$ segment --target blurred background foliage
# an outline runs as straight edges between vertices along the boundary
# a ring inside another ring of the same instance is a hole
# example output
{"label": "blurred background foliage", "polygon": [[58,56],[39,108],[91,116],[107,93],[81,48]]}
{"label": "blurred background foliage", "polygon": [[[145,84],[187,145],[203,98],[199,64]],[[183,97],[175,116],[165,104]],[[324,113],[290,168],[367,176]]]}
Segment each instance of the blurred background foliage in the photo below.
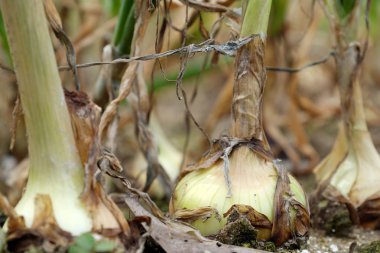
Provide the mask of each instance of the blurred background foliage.
{"label": "blurred background foliage", "polygon": [[[275,156],[282,159],[294,174],[305,179],[309,177],[311,170],[329,151],[335,139],[340,112],[334,61],[331,57],[323,64],[317,65],[292,74],[278,71],[269,71],[264,101],[264,128]],[[64,28],[77,51],[77,64],[104,60],[103,48],[110,43],[113,47],[112,59],[129,56],[134,30],[134,0],[55,0]],[[267,41],[266,66],[296,68],[325,57],[334,49],[334,42],[328,22],[318,1],[312,0],[275,0],[273,4]],[[197,44],[211,38],[218,44],[236,38],[239,30],[239,1],[218,0],[209,2],[228,6],[232,11],[227,15],[187,8],[180,0],[152,2],[152,12],[141,49],[144,55],[155,53],[158,35],[162,36],[162,52],[193,43]],[[229,132],[233,77],[233,58],[212,53],[190,55],[183,79],[184,88],[191,99],[190,108],[197,121],[213,139]],[[11,72],[0,69],[1,83],[0,104],[0,188],[15,204],[25,182],[27,167],[23,162],[27,158],[26,137],[21,116],[18,120],[14,149],[9,149],[14,123],[12,113],[17,95],[16,81]],[[153,111],[170,143],[178,150],[182,151],[187,139],[186,112],[183,102],[177,99],[175,87],[181,63],[179,54],[161,59],[155,65],[153,60],[144,62],[144,77],[149,87],[153,87]],[[380,1],[373,1],[369,13],[370,26],[369,47],[361,75],[368,124],[376,147],[380,152],[380,58],[379,27]],[[127,175],[133,175],[132,183],[137,183],[135,170],[145,169],[146,164],[136,161],[140,152],[135,135],[134,116],[127,99],[120,107],[118,113],[118,124],[115,151],[122,164]],[[83,90],[104,108],[121,83],[116,78],[113,82],[113,91],[108,90],[98,79],[103,67],[79,68],[79,77]],[[206,139],[194,125],[190,123],[189,143],[185,158],[188,163],[197,160],[208,148]],[[2,66],[12,67],[7,38],[0,15],[0,62]],[[67,65],[64,47],[52,36],[59,66]],[[73,89],[72,73],[61,71],[64,88]],[[345,1],[339,12],[343,19],[351,8],[354,1]],[[363,18],[359,29],[364,41],[366,32]],[[115,76],[122,74],[123,65],[114,68]],[[109,190],[116,191],[118,186],[109,186]],[[12,191],[16,186],[20,188],[18,192]],[[162,28],[165,22],[166,29]]]}

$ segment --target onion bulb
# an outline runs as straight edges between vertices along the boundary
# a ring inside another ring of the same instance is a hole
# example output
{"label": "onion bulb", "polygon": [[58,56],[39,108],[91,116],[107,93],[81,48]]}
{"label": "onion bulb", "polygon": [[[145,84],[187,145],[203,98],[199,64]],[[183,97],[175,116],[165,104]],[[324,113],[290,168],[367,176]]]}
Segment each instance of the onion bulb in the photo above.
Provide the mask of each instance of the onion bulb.
{"label": "onion bulb", "polygon": [[[267,240],[271,238],[274,218],[277,210],[275,196],[277,182],[279,178],[279,173],[275,165],[272,161],[267,161],[263,159],[248,147],[242,146],[234,150],[229,158],[229,174],[231,182],[231,197],[228,196],[228,189],[224,177],[224,160],[219,160],[209,168],[204,168],[191,172],[182,178],[178,184],[173,195],[172,202],[172,211],[175,217],[181,219],[181,210],[196,210],[200,208],[211,208],[216,212],[207,218],[201,217],[191,222],[193,226],[200,230],[202,234],[207,236],[217,234],[227,224],[227,217],[224,215],[235,205],[244,205],[252,207],[254,211],[260,214],[266,219],[268,225],[262,228],[258,223],[258,239]],[[308,205],[306,197],[299,183],[291,176],[289,176],[289,182],[290,191],[285,194],[299,205],[306,209]],[[291,226],[295,226],[297,222],[295,217],[290,219]]]}

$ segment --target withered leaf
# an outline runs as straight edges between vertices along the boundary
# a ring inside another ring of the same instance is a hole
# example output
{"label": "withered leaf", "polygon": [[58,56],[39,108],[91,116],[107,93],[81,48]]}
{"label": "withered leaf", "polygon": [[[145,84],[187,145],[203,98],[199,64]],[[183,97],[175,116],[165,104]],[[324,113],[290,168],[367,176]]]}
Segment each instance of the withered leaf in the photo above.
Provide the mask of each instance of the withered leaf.
{"label": "withered leaf", "polygon": [[172,215],[174,219],[180,220],[189,223],[193,222],[193,221],[201,219],[201,220],[205,220],[215,215],[215,216],[218,220],[222,220],[221,219],[219,212],[214,208],[210,207],[200,207],[202,208],[192,209],[180,209],[175,211]]}
{"label": "withered leaf", "polygon": [[233,246],[229,245],[225,245],[216,241],[208,239],[200,235],[200,232],[189,226],[179,222],[173,221],[166,217],[162,216],[159,218],[151,213],[160,213],[156,206],[152,203],[148,196],[130,187],[128,193],[123,195],[113,195],[118,199],[118,203],[123,202],[127,205],[131,212],[137,217],[139,216],[150,217],[150,225],[144,223],[143,225],[147,232],[153,239],[157,243],[168,253],[175,253],[179,252],[190,253],[208,252],[229,253],[233,252],[240,253],[264,253],[264,251]]}
{"label": "withered leaf", "polygon": [[11,132],[11,138],[9,150],[13,150],[16,139],[16,130],[19,122],[22,118],[23,108],[22,110],[21,102],[19,96],[18,96],[16,100],[14,108],[12,112],[12,125],[10,130]]}
{"label": "withered leaf", "polygon": [[89,154],[89,149],[96,136],[98,123],[100,118],[101,108],[91,101],[86,93],[73,91],[72,92],[64,90],[66,102],[68,107],[71,120],[71,123],[76,143],[82,163],[83,165],[87,162]]}
{"label": "withered leaf", "polygon": [[183,3],[189,6],[198,10],[210,12],[226,12],[230,9],[221,4],[217,3],[210,3],[192,0],[179,0]]}
{"label": "withered leaf", "polygon": [[378,192],[373,195],[366,200],[363,204],[358,207],[357,211],[359,216],[360,222],[360,224],[367,228],[372,229],[379,229],[380,227],[380,192]]}
{"label": "withered leaf", "polygon": [[308,206],[304,206],[300,203],[294,199],[290,189],[290,183],[288,175],[286,170],[282,167],[275,165],[278,172],[278,176],[277,181],[274,199],[272,238],[276,245],[280,245],[290,239],[294,239],[297,237],[302,237],[306,236],[311,225],[310,220],[310,216]]}
{"label": "withered leaf", "polygon": [[272,228],[272,224],[268,218],[263,214],[260,213],[256,211],[252,206],[236,204],[232,206],[231,207],[227,212],[222,215],[227,218],[228,216],[229,220],[235,219],[231,216],[235,215],[236,216],[241,216],[246,217],[253,227],[258,228]]}
{"label": "withered leaf", "polygon": [[10,204],[5,196],[0,193],[0,208],[4,214],[8,217],[8,231],[11,231],[9,232],[19,229],[23,229],[26,227],[25,224],[23,217],[17,215],[16,211],[14,209]]}

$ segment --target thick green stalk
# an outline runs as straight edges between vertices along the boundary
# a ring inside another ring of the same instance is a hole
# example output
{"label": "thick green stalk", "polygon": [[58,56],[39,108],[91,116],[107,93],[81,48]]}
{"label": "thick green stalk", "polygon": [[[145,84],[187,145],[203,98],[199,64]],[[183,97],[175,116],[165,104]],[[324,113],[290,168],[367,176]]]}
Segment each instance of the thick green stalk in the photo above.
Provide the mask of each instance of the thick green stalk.
{"label": "thick green stalk", "polygon": [[8,62],[7,62],[10,66],[11,64],[11,59],[9,46],[7,37],[3,21],[3,19],[1,11],[0,12],[0,36],[2,47],[4,51],[6,54]]}
{"label": "thick green stalk", "polygon": [[266,37],[267,32],[268,24],[272,2],[272,0],[249,0],[245,11],[244,20],[242,26],[240,35],[243,37],[249,36],[253,34],[260,34]]}
{"label": "thick green stalk", "polygon": [[130,9],[128,16],[124,25],[125,26],[121,37],[120,38],[119,42],[115,44],[116,50],[118,55],[122,56],[126,54],[130,54],[132,41],[134,32],[135,20],[135,8],[133,3]]}
{"label": "thick green stalk", "polygon": [[115,57],[118,57],[130,53],[130,49],[132,41],[135,21],[135,7],[134,0],[124,0],[121,8],[118,15],[119,15],[117,24],[114,33],[112,43],[116,50],[118,55]]}
{"label": "thick green stalk", "polygon": [[260,36],[254,38],[251,42],[240,48],[237,52],[235,63],[235,81],[234,85],[232,109],[233,119],[233,135],[236,137],[250,139],[253,137],[261,140],[265,139],[262,129],[262,100],[264,88],[266,80],[266,72],[264,64],[265,39],[266,35],[271,6],[271,0],[250,0],[247,5],[241,32],[241,37],[245,37],[254,34],[260,34]]}
{"label": "thick green stalk", "polygon": [[60,227],[74,234],[82,233],[91,229],[91,221],[79,199],[84,183],[82,165],[77,151],[59,75],[44,10],[42,0],[0,0],[1,7],[7,31],[23,110],[28,137],[30,164],[29,177],[25,193],[15,209],[19,214],[23,215],[28,226],[32,224],[34,213],[34,199],[37,194],[50,194],[55,216]]}

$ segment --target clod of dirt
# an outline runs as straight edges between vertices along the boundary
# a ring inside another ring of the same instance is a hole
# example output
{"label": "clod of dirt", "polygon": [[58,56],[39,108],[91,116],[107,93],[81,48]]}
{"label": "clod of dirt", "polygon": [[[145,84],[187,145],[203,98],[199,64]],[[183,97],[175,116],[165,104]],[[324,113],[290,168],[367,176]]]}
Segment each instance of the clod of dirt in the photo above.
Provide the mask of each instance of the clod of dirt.
{"label": "clod of dirt", "polygon": [[252,248],[274,252],[276,248],[273,242],[257,240],[257,229],[254,228],[246,217],[239,217],[239,219],[229,222],[221,231],[216,237],[217,240],[223,243],[227,244]]}
{"label": "clod of dirt", "polygon": [[315,215],[313,220],[314,226],[319,228],[325,231],[327,235],[331,235],[341,237],[345,237],[349,235],[352,229],[353,225],[350,217],[350,213],[348,209],[344,204],[334,201],[326,199],[321,199],[319,203],[315,205],[314,210]]}
{"label": "clod of dirt", "polygon": [[376,253],[380,252],[380,239],[379,241],[375,241],[368,244],[365,244],[358,247],[355,251],[357,253]]}

